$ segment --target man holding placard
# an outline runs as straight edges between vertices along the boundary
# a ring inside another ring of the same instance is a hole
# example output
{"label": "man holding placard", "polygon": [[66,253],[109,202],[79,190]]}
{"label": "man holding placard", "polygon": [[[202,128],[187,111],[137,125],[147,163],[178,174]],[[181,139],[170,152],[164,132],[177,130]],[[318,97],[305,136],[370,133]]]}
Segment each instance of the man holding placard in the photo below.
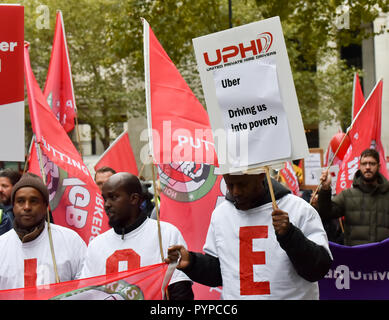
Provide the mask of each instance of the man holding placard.
{"label": "man holding placard", "polygon": [[212,214],[203,254],[190,252],[180,245],[169,247],[167,262],[175,261],[181,257],[177,268],[186,273],[192,280],[212,287],[223,286],[222,297],[226,299],[319,299],[318,281],[325,276],[331,266],[332,260],[327,237],[319,215],[311,205],[299,197],[292,195],[289,190],[270,178],[269,167],[283,167],[285,161],[304,158],[309,154],[279,17],[269,19],[205,36],[193,40],[199,70],[212,128],[215,132],[224,133],[224,139],[215,138],[215,148],[218,156],[219,170],[223,175],[227,188],[226,201],[217,206]]}
{"label": "man holding placard", "polygon": [[332,262],[327,237],[318,214],[306,201],[292,194],[280,184],[272,180],[277,207],[273,209],[269,188],[263,173],[250,175],[224,175],[228,191],[225,202],[219,205],[213,212],[204,248],[205,254],[189,252],[181,245],[169,247],[167,262],[176,261],[180,252],[181,258],[178,268],[188,275],[192,280],[212,287],[223,286],[222,299],[319,299],[318,281],[328,272]]}

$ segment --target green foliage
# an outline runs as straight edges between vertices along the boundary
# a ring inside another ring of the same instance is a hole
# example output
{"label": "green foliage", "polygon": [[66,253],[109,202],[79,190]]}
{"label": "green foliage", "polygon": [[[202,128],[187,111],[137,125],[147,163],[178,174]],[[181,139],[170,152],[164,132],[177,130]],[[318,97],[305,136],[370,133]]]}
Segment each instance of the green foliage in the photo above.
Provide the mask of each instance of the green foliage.
{"label": "green foliage", "polygon": [[[146,18],[164,48],[198,98],[205,106],[199,77],[196,66],[192,43],[193,38],[229,28],[228,0],[175,1],[171,0],[66,0],[31,0],[25,1],[5,0],[9,3],[17,2],[25,6],[25,39],[30,42],[30,55],[33,70],[42,90],[46,79],[54,33],[56,10],[62,10],[69,49],[79,122],[91,124],[92,134],[100,138],[106,148],[109,144],[109,131],[116,128],[116,123],[126,121],[128,117],[136,117],[145,113],[143,45],[143,29],[141,18]],[[345,128],[350,117],[352,74],[354,70],[332,57],[337,56],[340,44],[360,43],[362,39],[371,35],[369,30],[361,27],[373,21],[381,11],[389,11],[388,1],[350,0],[346,1],[350,8],[349,29],[339,29],[335,23],[340,14],[336,11],[345,0],[315,0],[311,1],[291,0],[254,0],[232,1],[233,7],[232,21],[234,27],[274,16],[280,16],[304,124],[310,126],[322,121],[339,120]],[[43,28],[38,26],[43,16],[42,5],[49,9],[49,26]],[[320,64],[328,65],[327,69],[316,70]],[[329,46],[331,40],[335,45]]]}

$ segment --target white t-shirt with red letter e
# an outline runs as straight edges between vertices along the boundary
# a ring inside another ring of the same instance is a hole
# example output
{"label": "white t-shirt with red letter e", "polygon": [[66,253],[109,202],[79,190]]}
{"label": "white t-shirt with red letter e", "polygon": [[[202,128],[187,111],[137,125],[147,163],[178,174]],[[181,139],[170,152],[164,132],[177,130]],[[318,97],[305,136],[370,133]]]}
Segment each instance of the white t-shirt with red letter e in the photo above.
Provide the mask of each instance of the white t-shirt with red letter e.
{"label": "white t-shirt with red letter e", "polygon": [[[84,278],[135,269],[145,266],[162,263],[159,244],[157,220],[148,218],[137,228],[123,235],[116,234],[113,228],[99,235],[90,242],[88,246],[84,267],[82,271],[81,277]],[[179,230],[174,225],[160,220],[163,252],[166,258],[168,246],[179,244],[187,246]],[[171,279],[170,284],[180,281],[191,281],[182,271],[175,270]]]}
{"label": "white t-shirt with red letter e", "polygon": [[[223,283],[222,299],[319,299],[318,282],[309,282],[298,275],[285,251],[279,246],[272,222],[272,202],[246,211],[238,210],[230,201],[224,201],[213,212],[204,248],[204,252],[213,256],[219,258]],[[290,222],[302,231],[305,236],[312,241],[326,248],[331,255],[328,244],[328,240],[319,215],[305,200],[293,195],[287,195],[277,201],[277,206],[282,210],[288,213]]]}
{"label": "white t-shirt with red letter e", "polygon": [[[9,230],[8,232],[0,236],[0,290],[34,286],[54,283],[56,282],[52,256],[49,239],[47,224],[45,222],[45,227],[39,236],[35,239],[28,242],[22,243],[14,229]],[[50,224],[51,229],[54,251],[58,274],[60,282],[73,280],[80,277],[81,272],[86,250],[86,244],[76,232],[68,228],[53,224]]]}

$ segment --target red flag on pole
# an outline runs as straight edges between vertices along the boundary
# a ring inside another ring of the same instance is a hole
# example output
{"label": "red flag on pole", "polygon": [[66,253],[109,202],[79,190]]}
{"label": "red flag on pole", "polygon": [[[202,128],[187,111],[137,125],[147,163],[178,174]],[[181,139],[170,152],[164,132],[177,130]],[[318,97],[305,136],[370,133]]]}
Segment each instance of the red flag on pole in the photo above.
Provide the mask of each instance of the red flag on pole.
{"label": "red flag on pole", "polygon": [[[192,92],[156,38],[146,20],[144,20],[145,67],[147,114],[149,130],[150,147],[154,162],[159,163],[159,175],[162,192],[160,196],[160,219],[172,223],[180,230],[190,250],[201,252],[205,241],[212,212],[218,201],[223,200],[226,188],[221,175],[215,174],[215,168],[212,164],[218,164],[208,114]],[[196,299],[220,299],[220,288],[211,288],[195,283],[193,289]]]}
{"label": "red flag on pole", "polygon": [[[39,168],[43,168],[50,197],[50,205],[55,223],[75,230],[83,239],[87,243],[97,235],[109,229],[107,216],[104,212],[103,201],[99,190],[83,161],[69,137],[50,109],[36,80],[31,69],[28,49],[25,45],[24,52],[25,64],[24,64],[30,116],[38,152],[42,150],[42,158],[35,157],[35,161],[41,161]],[[35,168],[39,167],[35,163]]]}
{"label": "red flag on pole", "polygon": [[110,167],[117,172],[128,172],[138,176],[138,170],[136,162],[130,142],[127,130],[120,134],[104,153],[102,155],[97,162],[94,167],[95,171],[104,166]]}
{"label": "red flag on pole", "polygon": [[352,111],[352,119],[354,119],[363,105],[365,101],[361,86],[359,79],[358,73],[355,73],[354,77],[353,88],[353,92]]}
{"label": "red flag on pole", "polygon": [[362,151],[368,148],[374,148],[380,153],[380,173],[389,179],[389,175],[386,166],[385,155],[381,140],[381,119],[382,97],[383,80],[380,80],[377,84],[364,104],[356,115],[349,131],[349,135],[351,143],[349,148],[342,162],[338,175],[336,187],[336,193],[339,193],[343,190],[351,187],[355,172],[359,169],[359,158]]}
{"label": "red flag on pole", "polygon": [[43,92],[45,97],[53,112],[61,124],[67,133],[74,129],[74,119],[76,116],[76,106],[73,88],[71,68],[70,63],[67,46],[65,31],[63,22],[62,13],[58,10],[56,18],[56,24],[52,50],[50,62],[45,87]]}
{"label": "red flag on pole", "polygon": [[147,21],[143,19],[144,29],[145,79],[147,114],[151,155],[156,163],[168,163],[186,161],[216,165],[217,161],[212,132],[208,115],[206,111],[191,90],[155,36]]}
{"label": "red flag on pole", "polygon": [[168,270],[168,264],[161,263],[144,267],[134,270],[115,273],[94,277],[41,286],[7,290],[0,290],[0,300],[162,300],[166,288],[171,276]]}
{"label": "red flag on pole", "polygon": [[[220,201],[223,201],[226,191],[226,187],[222,175],[217,175],[215,166],[204,164],[196,164],[193,162],[176,163],[159,165],[159,173],[160,183],[162,191],[160,195],[160,219],[171,223],[177,227],[181,232],[188,246],[189,250],[202,253],[208,229],[212,212]],[[211,288],[194,282],[193,289],[196,300],[220,299],[220,288]]]}

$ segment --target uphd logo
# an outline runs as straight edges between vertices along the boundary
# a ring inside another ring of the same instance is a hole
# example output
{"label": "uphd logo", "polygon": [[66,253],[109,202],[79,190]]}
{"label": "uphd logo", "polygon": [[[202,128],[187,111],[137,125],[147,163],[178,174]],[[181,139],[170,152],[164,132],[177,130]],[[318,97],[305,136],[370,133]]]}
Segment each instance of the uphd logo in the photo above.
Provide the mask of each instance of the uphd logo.
{"label": "uphd logo", "polygon": [[264,32],[259,34],[257,39],[250,41],[250,44],[239,43],[238,45],[233,45],[225,47],[221,49],[216,49],[216,59],[212,61],[210,60],[208,52],[203,53],[205,63],[209,66],[214,66],[219,64],[222,62],[227,63],[229,59],[235,57],[240,54],[241,58],[246,58],[246,54],[251,51],[253,56],[260,54],[268,52],[273,42],[273,35],[269,32]]}

